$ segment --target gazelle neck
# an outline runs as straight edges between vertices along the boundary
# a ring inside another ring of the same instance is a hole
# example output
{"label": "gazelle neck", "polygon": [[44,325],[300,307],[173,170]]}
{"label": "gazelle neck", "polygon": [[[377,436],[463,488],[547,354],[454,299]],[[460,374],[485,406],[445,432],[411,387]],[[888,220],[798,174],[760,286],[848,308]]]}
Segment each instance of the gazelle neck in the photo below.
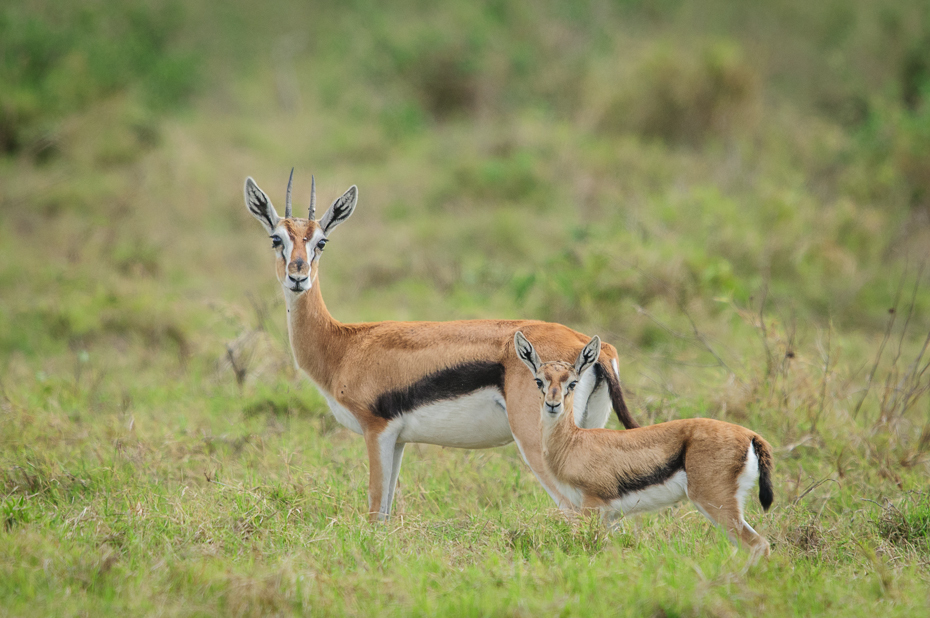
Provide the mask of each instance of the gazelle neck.
{"label": "gazelle neck", "polygon": [[581,431],[575,423],[573,410],[571,402],[566,402],[566,408],[561,418],[554,422],[542,422],[543,445],[544,455],[550,468],[554,471],[561,469],[565,462],[568,454],[571,450],[573,442],[577,440]]}
{"label": "gazelle neck", "polygon": [[311,289],[298,296],[285,292],[288,320],[287,320],[290,343],[296,365],[305,371],[318,386],[331,393],[333,392],[332,380],[344,352],[348,348],[346,340],[348,336],[347,329],[328,312],[322,296],[320,283],[318,275]]}

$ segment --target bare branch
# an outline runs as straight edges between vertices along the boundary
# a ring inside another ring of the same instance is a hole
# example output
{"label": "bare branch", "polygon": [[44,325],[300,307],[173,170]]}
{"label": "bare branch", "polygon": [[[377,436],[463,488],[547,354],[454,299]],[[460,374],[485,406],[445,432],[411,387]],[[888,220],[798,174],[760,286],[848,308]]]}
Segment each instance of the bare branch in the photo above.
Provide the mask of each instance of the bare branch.
{"label": "bare branch", "polygon": [[811,427],[811,431],[815,432],[825,406],[828,379],[829,375],[832,358],[832,334],[833,326],[832,319],[829,323],[827,334],[826,351],[824,359],[823,373],[819,406]]}
{"label": "bare branch", "polygon": [[694,338],[699,341],[708,352],[717,360],[718,364],[729,372],[741,384],[745,384],[736,373],[710,345],[703,333],[699,331],[692,317],[683,304],[679,304],[679,308],[686,316],[692,328],[694,334]]}
{"label": "bare branch", "polygon": [[872,382],[882,356],[896,319],[897,310],[903,286],[903,276],[897,291],[893,307],[889,311],[890,317],[888,321],[882,341],[880,345],[873,365],[866,379],[866,387],[862,395],[853,412],[853,419],[857,418],[865,399],[870,391]]}

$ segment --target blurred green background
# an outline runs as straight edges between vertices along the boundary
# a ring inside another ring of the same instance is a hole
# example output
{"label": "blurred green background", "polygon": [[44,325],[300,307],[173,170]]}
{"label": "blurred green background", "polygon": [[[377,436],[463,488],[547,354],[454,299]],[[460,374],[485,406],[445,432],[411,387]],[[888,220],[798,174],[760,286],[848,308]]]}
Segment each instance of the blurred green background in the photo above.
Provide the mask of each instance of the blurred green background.
{"label": "blurred green background", "polygon": [[[767,529],[783,557],[811,557],[878,578],[878,599],[901,580],[900,609],[926,602],[930,509],[926,482],[930,444],[930,281],[930,5],[925,0],[721,1],[366,2],[40,1],[0,2],[0,505],[6,598],[23,600],[22,611],[150,611],[164,590],[197,599],[205,583],[186,589],[170,577],[115,588],[86,586],[76,605],[28,605],[48,591],[78,584],[86,571],[157,564],[151,545],[116,544],[99,529],[82,540],[62,536],[66,519],[116,495],[196,487],[205,518],[217,496],[212,470],[224,469],[232,486],[296,485],[276,455],[252,460],[242,454],[257,440],[306,456],[306,480],[343,453],[352,470],[333,476],[345,500],[319,507],[320,524],[364,510],[365,466],[360,441],[332,423],[321,400],[291,367],[281,296],[264,233],[243,207],[242,182],[250,174],[282,209],[288,172],[295,166],[295,213],[307,203],[313,173],[322,208],[352,184],[360,186],[359,208],[330,244],[321,265],[324,297],[340,321],[504,317],[550,319],[607,339],[620,349],[625,387],[641,423],[705,415],[752,426],[780,449],[776,500],[815,500],[809,510],[776,512]],[[425,448],[409,453],[401,483],[449,493],[440,505],[409,495],[400,513],[445,522],[474,491],[452,488],[409,461],[444,459],[484,483],[473,458],[489,457],[519,479],[518,497],[488,488],[503,514],[549,508],[512,447],[479,455]],[[196,611],[250,614],[281,609],[257,596],[235,597],[239,545],[230,542],[215,558],[218,607],[206,602]],[[753,594],[740,601],[711,586],[714,603],[696,608],[674,592],[659,609],[672,613],[761,613],[766,603]],[[332,613],[378,611],[390,585],[350,569],[370,604],[324,606]],[[48,489],[98,468],[124,471],[69,501]],[[294,547],[268,530],[263,538],[277,548],[248,568],[279,574]],[[42,580],[43,543],[67,546],[77,562]],[[625,540],[592,548],[574,531],[581,559],[631,557]],[[269,583],[286,610],[307,611],[288,576]],[[825,606],[872,612],[875,599],[826,594]],[[818,499],[804,490],[825,478],[843,487]],[[480,614],[523,607],[514,599],[475,610]],[[431,613],[443,608],[405,600],[396,607]],[[843,578],[804,576],[826,591]],[[290,499],[313,502],[308,479]],[[446,536],[428,541],[407,531],[441,555]],[[484,553],[513,552],[513,539]],[[178,549],[176,564],[200,564]],[[464,511],[480,521],[483,504]],[[642,600],[635,613],[659,611]],[[556,612],[545,600],[531,611]],[[306,454],[311,443],[330,454]],[[127,443],[139,450],[127,464]]]}

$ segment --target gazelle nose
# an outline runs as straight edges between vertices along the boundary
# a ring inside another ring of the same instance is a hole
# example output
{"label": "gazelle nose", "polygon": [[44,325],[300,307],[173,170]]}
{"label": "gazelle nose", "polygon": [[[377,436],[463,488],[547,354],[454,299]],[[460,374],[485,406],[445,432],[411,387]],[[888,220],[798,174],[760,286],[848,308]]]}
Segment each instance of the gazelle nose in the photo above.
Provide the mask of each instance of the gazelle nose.
{"label": "gazelle nose", "polygon": [[303,284],[309,277],[305,275],[288,275],[288,279],[292,286],[297,286]]}
{"label": "gazelle nose", "polygon": [[553,413],[557,411],[560,407],[561,406],[561,402],[551,403],[547,401],[546,400],[545,404],[548,411]]}

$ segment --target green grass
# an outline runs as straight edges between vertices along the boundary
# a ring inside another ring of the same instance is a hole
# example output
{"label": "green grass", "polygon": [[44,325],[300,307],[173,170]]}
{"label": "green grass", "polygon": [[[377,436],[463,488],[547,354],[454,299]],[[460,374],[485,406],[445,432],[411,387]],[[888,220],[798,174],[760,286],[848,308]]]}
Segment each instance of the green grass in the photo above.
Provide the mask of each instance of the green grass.
{"label": "green grass", "polygon": [[[930,28],[925,2],[773,2],[751,9],[720,0],[698,11],[683,3],[539,3],[534,10],[509,2],[308,5],[281,0],[259,9],[241,2],[81,6],[87,27],[42,1],[2,9],[1,36],[0,138],[15,134],[0,162],[0,607],[11,615],[852,615],[918,616],[930,602],[927,477],[930,448],[930,334],[928,75],[923,53]],[[560,321],[617,345],[633,414],[643,423],[706,415],[760,431],[776,447],[775,506],[765,515],[754,502],[747,518],[772,541],[772,557],[753,568],[688,504],[640,518],[609,534],[594,521],[566,522],[511,446],[481,452],[409,445],[392,520],[383,527],[366,523],[367,464],[362,439],[338,425],[313,387],[294,370],[267,238],[242,205],[242,179],[251,174],[280,206],[290,166],[296,166],[295,209],[306,203],[313,172],[322,208],[354,182],[361,189],[357,214],[334,235],[322,263],[323,295],[341,321],[521,316]]]}

